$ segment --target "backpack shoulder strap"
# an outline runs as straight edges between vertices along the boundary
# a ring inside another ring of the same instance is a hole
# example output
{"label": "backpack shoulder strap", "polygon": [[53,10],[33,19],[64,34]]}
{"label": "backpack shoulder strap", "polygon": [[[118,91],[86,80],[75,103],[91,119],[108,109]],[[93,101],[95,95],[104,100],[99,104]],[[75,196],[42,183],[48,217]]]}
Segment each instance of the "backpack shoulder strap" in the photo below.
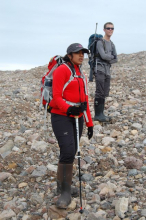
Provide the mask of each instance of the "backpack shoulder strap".
{"label": "backpack shoulder strap", "polygon": [[[62,95],[63,97],[63,93],[65,89],[72,80],[76,77],[76,78],[80,76],[77,76],[75,71],[74,67],[72,68],[71,69],[69,65],[66,64],[68,63],[62,63],[68,67],[71,73],[71,75],[69,79],[65,84],[63,88]],[[85,90],[86,96],[87,94],[87,89],[86,80],[85,76],[82,71],[80,67],[79,70],[80,68],[81,78],[82,78],[84,82]]]}
{"label": "backpack shoulder strap", "polygon": [[104,51],[106,51],[105,42],[106,41],[102,38],[101,40],[103,44]]}
{"label": "backpack shoulder strap", "polygon": [[112,45],[114,45],[114,43],[110,40]]}
{"label": "backpack shoulder strap", "polygon": [[87,88],[86,78],[84,74],[81,69],[81,66],[80,69],[79,67],[82,78],[84,82],[85,94],[88,95]]}
{"label": "backpack shoulder strap", "polygon": [[65,84],[63,88],[62,94],[62,96],[65,89],[68,85],[74,78],[74,74],[75,75],[72,71],[72,70],[69,65],[66,64],[68,63],[64,63],[61,65],[64,65],[70,70],[71,74],[70,78]]}
{"label": "backpack shoulder strap", "polygon": [[111,40],[112,52],[115,46],[113,42]]}

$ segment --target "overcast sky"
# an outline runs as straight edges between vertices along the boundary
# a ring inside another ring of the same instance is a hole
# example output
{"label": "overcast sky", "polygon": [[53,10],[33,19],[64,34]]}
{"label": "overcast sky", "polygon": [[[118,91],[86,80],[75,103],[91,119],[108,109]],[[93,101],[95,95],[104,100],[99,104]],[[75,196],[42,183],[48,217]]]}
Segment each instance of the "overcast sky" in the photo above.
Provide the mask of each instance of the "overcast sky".
{"label": "overcast sky", "polygon": [[114,33],[111,39],[115,43],[118,54],[124,53],[128,54],[142,51],[146,51],[146,0],[103,0],[105,1],[97,0],[0,0],[0,70],[29,69],[33,67],[42,66],[48,63],[51,57],[58,54],[61,55],[65,55],[67,47],[72,43],[81,43],[84,47],[88,47],[88,39],[91,34],[95,33],[95,27],[97,21],[98,23],[97,33],[104,34],[103,29],[103,24],[109,21],[113,22],[115,27]]}

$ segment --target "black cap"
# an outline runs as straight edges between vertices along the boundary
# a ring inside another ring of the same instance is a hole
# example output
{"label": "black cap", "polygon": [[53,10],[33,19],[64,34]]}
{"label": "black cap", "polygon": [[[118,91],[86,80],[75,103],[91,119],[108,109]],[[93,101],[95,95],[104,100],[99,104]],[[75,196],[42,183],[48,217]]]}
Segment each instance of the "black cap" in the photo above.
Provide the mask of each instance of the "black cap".
{"label": "black cap", "polygon": [[74,43],[70,45],[67,49],[67,54],[70,54],[72,51],[72,53],[77,52],[81,50],[85,53],[88,53],[89,55],[89,50],[83,47],[81,44],[77,43]]}

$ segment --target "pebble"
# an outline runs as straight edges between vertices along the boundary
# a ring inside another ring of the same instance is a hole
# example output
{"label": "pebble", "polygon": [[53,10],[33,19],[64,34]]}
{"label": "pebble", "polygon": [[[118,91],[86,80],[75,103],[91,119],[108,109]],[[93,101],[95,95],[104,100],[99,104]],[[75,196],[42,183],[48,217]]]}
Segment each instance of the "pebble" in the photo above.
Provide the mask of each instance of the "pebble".
{"label": "pebble", "polygon": [[125,185],[128,187],[134,187],[135,186],[134,182],[133,182],[129,180],[128,180]]}
{"label": "pebble", "polygon": [[23,182],[19,184],[18,187],[21,188],[28,186],[28,183]]}
{"label": "pebble", "polygon": [[115,212],[118,217],[123,218],[125,217],[125,212],[129,211],[128,210],[128,198],[123,198],[125,197],[121,198],[120,198],[117,202],[115,206]]}
{"label": "pebble", "polygon": [[10,209],[9,210],[5,210],[0,213],[0,220],[9,219],[15,217],[16,217],[16,215],[14,211]]}
{"label": "pebble", "polygon": [[141,212],[142,217],[146,217],[146,209],[142,209]]}
{"label": "pebble", "polygon": [[5,172],[1,172],[0,175],[0,181],[2,182],[3,181],[12,175],[11,173]]}
{"label": "pebble", "polygon": [[140,169],[142,167],[143,163],[141,159],[138,159],[132,156],[128,157],[126,157],[124,163],[125,161],[125,165],[128,169],[137,168],[135,169]]}
{"label": "pebble", "polygon": [[82,180],[86,182],[92,180],[93,178],[93,176],[89,173],[85,174],[83,174],[81,178]]}
{"label": "pebble", "polygon": [[130,171],[129,169],[128,176],[136,176],[138,172],[137,169],[131,169]]}
{"label": "pebble", "polygon": [[145,140],[144,138],[143,143],[146,147],[146,139]]}
{"label": "pebble", "polygon": [[13,141],[12,140],[8,140],[6,144],[0,148],[0,154],[4,153],[8,151],[11,151],[14,145]]}

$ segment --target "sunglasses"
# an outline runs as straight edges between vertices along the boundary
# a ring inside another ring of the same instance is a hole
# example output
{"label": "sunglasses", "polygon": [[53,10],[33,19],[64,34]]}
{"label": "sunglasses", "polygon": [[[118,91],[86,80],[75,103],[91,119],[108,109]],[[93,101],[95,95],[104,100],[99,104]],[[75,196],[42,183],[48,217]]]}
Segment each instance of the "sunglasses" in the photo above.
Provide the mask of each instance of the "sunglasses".
{"label": "sunglasses", "polygon": [[104,29],[110,30],[114,30],[114,28],[107,27],[107,28]]}

